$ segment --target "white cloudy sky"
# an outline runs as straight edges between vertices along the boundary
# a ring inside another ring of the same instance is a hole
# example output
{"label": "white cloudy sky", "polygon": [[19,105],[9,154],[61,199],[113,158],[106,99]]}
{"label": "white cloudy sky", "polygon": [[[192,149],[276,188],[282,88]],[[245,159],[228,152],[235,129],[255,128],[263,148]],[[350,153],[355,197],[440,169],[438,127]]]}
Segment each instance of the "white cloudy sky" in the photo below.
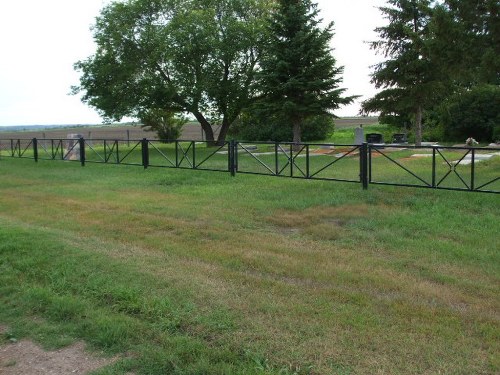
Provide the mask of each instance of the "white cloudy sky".
{"label": "white cloudy sky", "polygon": [[[71,124],[100,123],[101,119],[96,112],[80,102],[78,97],[68,95],[71,85],[78,84],[78,74],[73,71],[73,63],[92,54],[94,49],[91,33],[89,29],[99,11],[109,0],[2,0],[0,4],[0,26],[1,50],[0,59],[0,125],[57,124]],[[334,54],[339,64],[345,66],[343,87],[348,88],[348,94],[364,95],[364,99],[374,94],[374,90],[369,81],[370,67],[381,59],[371,51],[365,41],[375,39],[373,29],[383,22],[376,7],[384,4],[385,0],[317,0],[324,21],[334,21],[336,34],[333,41]],[[359,101],[355,104],[341,109],[335,113],[340,116],[356,115],[359,110]]]}

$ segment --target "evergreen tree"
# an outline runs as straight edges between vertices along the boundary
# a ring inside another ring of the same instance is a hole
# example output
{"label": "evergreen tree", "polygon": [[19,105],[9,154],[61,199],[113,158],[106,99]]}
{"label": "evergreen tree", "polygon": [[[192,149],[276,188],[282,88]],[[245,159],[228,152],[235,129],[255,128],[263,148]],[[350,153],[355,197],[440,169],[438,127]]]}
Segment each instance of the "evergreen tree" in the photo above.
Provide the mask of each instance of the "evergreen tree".
{"label": "evergreen tree", "polygon": [[437,118],[448,139],[462,140],[471,136],[480,140],[497,140],[500,133],[498,105],[500,77],[500,19],[498,15],[500,7],[498,0],[481,0],[469,1],[445,0],[434,8],[431,25],[432,37],[430,44],[431,57],[442,80],[447,80],[449,84],[446,97],[435,109],[432,114]]}
{"label": "evergreen tree", "polygon": [[323,29],[319,25],[317,5],[308,0],[279,0],[270,22],[270,39],[267,49],[267,53],[260,64],[262,69],[260,85],[267,110],[283,117],[293,126],[293,140],[296,144],[301,142],[301,131],[305,119],[310,117],[327,113],[351,102],[355,97],[342,97],[345,89],[339,88],[340,76],[343,71],[343,67],[336,67],[336,61],[331,52],[329,44],[333,35],[333,22]]}
{"label": "evergreen tree", "polygon": [[444,67],[442,74],[451,78],[456,85],[467,88],[477,85],[488,84],[500,85],[500,20],[499,16],[500,4],[499,0],[483,0],[469,1],[445,0],[443,4],[439,4],[435,7],[432,24],[433,38],[432,50],[434,59],[438,65]]}
{"label": "evergreen tree", "polygon": [[378,88],[383,88],[383,90],[363,103],[362,108],[365,113],[380,111],[383,116],[391,115],[405,118],[412,114],[414,124],[416,145],[420,145],[422,140],[422,118],[424,110],[434,104],[446,85],[439,77],[439,71],[434,64],[429,53],[430,30],[429,26],[432,11],[431,0],[388,0],[389,6],[380,8],[389,22],[387,26],[376,28],[381,40],[371,42],[371,47],[377,51],[383,53],[387,60],[376,65],[372,77],[372,82]]}

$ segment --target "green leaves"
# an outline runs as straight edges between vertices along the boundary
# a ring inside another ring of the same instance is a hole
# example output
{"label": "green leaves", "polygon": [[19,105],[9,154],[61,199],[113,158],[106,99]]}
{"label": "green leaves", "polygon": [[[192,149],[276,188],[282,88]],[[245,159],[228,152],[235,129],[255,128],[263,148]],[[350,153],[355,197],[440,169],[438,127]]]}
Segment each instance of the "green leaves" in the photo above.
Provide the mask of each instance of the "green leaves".
{"label": "green leaves", "polygon": [[459,93],[449,98],[441,105],[440,110],[441,119],[444,125],[447,136],[453,139],[463,142],[470,136],[482,142],[496,141],[500,136],[500,88],[495,85],[479,85],[470,90]]}
{"label": "green leaves", "polygon": [[156,132],[159,139],[165,141],[170,141],[175,140],[180,136],[182,127],[189,121],[184,117],[176,117],[174,111],[153,109],[150,109],[141,114],[141,122],[144,124],[141,126],[147,130]]}
{"label": "green leaves", "polygon": [[115,2],[105,7],[97,19],[93,35],[98,48],[96,54],[75,64],[75,69],[82,72],[79,87],[74,88],[74,92],[84,92],[83,101],[99,110],[103,116],[117,120],[124,116],[140,117],[140,113],[150,109],[168,110],[175,108],[182,112],[191,112],[204,126],[209,141],[214,138],[207,118],[220,119],[227,129],[250,100],[253,94],[254,75],[260,55],[260,45],[263,37],[267,2],[263,0],[240,0],[236,1],[218,0],[205,1],[145,0],[134,0],[124,3]]}

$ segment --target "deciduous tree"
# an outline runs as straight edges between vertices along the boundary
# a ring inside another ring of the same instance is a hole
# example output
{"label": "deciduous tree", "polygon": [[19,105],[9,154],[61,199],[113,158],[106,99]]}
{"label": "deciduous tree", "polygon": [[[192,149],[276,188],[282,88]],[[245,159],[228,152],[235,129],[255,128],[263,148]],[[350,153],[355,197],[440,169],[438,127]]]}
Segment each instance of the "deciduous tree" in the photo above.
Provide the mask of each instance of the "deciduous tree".
{"label": "deciduous tree", "polygon": [[94,27],[94,37],[98,51],[87,59],[76,63],[75,68],[82,73],[79,86],[74,88],[74,92],[83,92],[83,101],[94,107],[106,118],[118,120],[125,116],[137,117],[148,110],[158,110],[190,113],[200,122],[208,141],[214,142],[213,123],[221,123],[219,142],[223,142],[229,127],[252,98],[254,91],[255,74],[261,50],[267,4],[266,0],[131,0],[126,2],[113,2],[102,10]]}

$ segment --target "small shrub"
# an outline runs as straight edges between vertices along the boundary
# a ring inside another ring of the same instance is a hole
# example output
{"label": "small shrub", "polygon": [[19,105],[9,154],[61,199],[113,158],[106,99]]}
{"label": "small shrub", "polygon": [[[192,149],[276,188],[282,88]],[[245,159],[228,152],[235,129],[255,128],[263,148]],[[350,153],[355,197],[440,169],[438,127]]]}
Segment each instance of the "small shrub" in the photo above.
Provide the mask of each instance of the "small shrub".
{"label": "small shrub", "polygon": [[181,133],[182,128],[188,121],[184,116],[176,116],[175,112],[169,110],[151,109],[141,114],[140,118],[143,125],[140,127],[148,131],[152,131],[156,132],[159,139],[165,142],[170,142],[179,138]]}

